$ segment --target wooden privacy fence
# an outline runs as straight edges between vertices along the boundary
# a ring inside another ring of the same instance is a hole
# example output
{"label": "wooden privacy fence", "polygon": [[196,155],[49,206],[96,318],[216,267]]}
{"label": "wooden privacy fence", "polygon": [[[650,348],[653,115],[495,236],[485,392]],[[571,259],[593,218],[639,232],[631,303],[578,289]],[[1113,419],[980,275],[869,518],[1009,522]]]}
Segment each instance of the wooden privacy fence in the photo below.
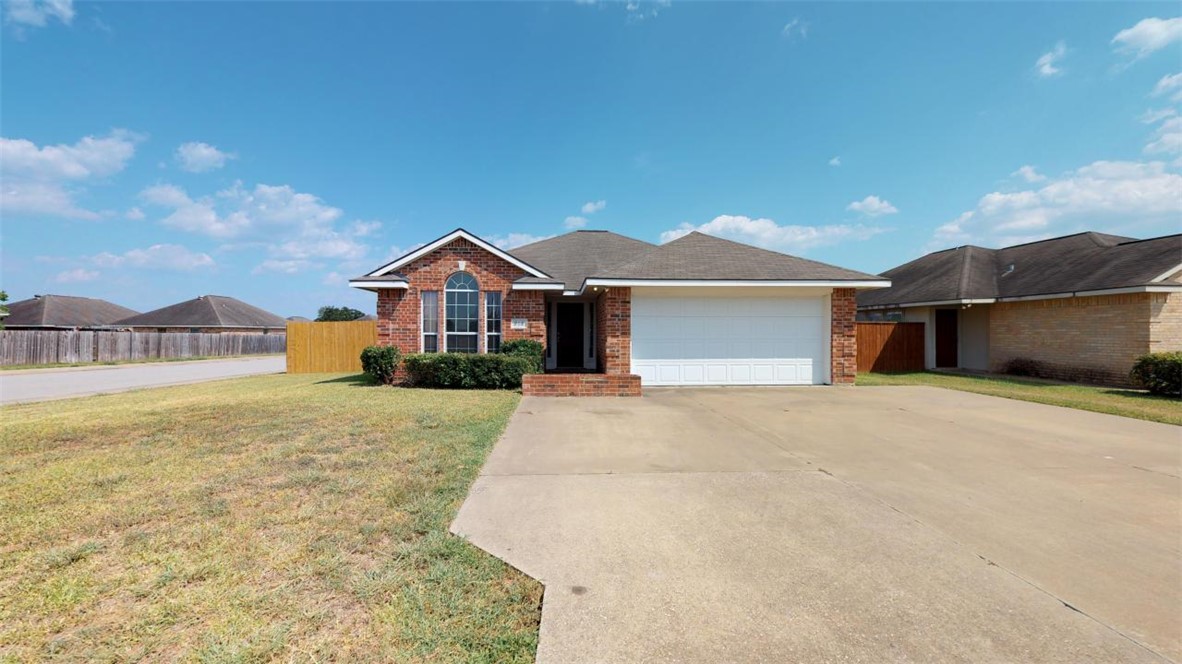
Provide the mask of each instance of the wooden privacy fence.
{"label": "wooden privacy fence", "polygon": [[884,372],[921,371],[925,369],[924,354],[924,322],[856,322],[857,344],[857,372]]}
{"label": "wooden privacy fence", "polygon": [[286,338],[283,334],[188,333],[76,330],[2,330],[0,334],[0,365],[31,365],[145,360],[163,358],[210,357],[282,353],[286,350]]}
{"label": "wooden privacy fence", "polygon": [[377,344],[377,326],[375,321],[352,321],[348,322],[289,322],[287,326],[287,373],[298,373],[361,372],[360,354],[365,347]]}

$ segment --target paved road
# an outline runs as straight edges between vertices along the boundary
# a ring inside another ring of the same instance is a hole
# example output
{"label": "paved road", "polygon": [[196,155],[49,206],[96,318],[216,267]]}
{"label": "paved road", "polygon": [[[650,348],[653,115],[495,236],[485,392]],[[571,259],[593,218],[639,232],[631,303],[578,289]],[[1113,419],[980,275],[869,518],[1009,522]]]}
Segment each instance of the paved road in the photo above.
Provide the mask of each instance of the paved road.
{"label": "paved road", "polygon": [[1141,662],[1182,661],[1182,428],[1124,418],[927,387],[649,390],[642,399],[524,398],[457,516],[452,530],[545,583],[538,662]]}
{"label": "paved road", "polygon": [[266,356],[258,358],[134,364],[93,367],[0,372],[0,404],[49,400],[169,385],[200,382],[243,376],[283,372],[285,368],[285,357]]}

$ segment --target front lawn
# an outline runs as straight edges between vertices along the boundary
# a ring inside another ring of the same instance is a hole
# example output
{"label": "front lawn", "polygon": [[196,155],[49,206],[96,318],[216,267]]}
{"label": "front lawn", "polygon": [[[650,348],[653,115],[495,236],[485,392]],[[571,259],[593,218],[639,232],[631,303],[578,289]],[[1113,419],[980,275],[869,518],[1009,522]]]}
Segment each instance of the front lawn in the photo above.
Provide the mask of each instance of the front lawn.
{"label": "front lawn", "polygon": [[946,388],[1111,414],[1164,423],[1182,425],[1182,400],[1151,395],[1143,391],[1105,387],[1099,387],[1003,376],[952,374],[932,372],[887,374],[877,373],[858,374],[856,384],[872,386],[887,385],[923,385]]}
{"label": "front lawn", "polygon": [[0,661],[86,660],[249,661],[533,661],[540,615],[541,585],[447,532],[448,524],[520,398],[513,392],[411,390],[373,387],[354,377],[283,374],[1,408],[0,423]]}

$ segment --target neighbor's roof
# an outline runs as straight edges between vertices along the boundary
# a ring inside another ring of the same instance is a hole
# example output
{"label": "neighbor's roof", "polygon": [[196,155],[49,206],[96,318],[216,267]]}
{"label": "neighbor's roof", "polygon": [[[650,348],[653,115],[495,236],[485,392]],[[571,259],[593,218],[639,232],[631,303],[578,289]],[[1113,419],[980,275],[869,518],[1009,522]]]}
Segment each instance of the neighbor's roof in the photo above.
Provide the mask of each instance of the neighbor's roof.
{"label": "neighbor's roof", "polygon": [[[553,277],[556,282],[564,283],[567,289],[579,289],[587,277],[600,275],[608,271],[610,267],[635,258],[655,248],[655,245],[607,231],[580,230],[513,249],[509,252],[522,260],[537,267]],[[541,282],[536,278],[530,282]]]}
{"label": "neighbor's roof", "polygon": [[92,327],[109,325],[123,318],[137,314],[134,310],[101,299],[47,294],[8,304],[9,314],[3,321],[6,327],[34,326],[71,328],[76,327]]}
{"label": "neighbor's roof", "polygon": [[284,328],[287,322],[281,317],[231,297],[212,295],[206,295],[117,321],[117,325],[135,327],[216,327],[239,328]]}
{"label": "neighbor's roof", "polygon": [[653,280],[767,281],[850,281],[881,280],[877,276],[755,247],[708,235],[695,231],[675,240],[642,253],[631,260],[615,264],[590,276],[608,279]]}
{"label": "neighbor's roof", "polygon": [[999,249],[991,249],[969,245],[932,253],[882,273],[893,281],[890,288],[860,293],[857,298],[859,307],[884,307],[923,303],[1027,297],[1149,286],[1182,263],[1182,234],[1141,240],[1092,232],[1085,232]]}

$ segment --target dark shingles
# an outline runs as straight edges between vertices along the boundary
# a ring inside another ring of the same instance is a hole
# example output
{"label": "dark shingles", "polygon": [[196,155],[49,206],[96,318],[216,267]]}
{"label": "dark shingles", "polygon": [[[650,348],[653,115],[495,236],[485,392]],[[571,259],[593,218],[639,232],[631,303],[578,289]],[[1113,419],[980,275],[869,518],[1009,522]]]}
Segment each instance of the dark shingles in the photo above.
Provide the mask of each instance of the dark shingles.
{"label": "dark shingles", "polygon": [[580,288],[584,279],[589,276],[596,276],[612,265],[635,258],[643,253],[653,249],[655,245],[607,231],[577,231],[527,245],[510,250],[510,254],[543,271],[565,284],[565,288],[573,290]]}
{"label": "dark shingles", "polygon": [[284,328],[287,322],[281,317],[231,297],[212,295],[206,295],[117,321],[117,325],[131,327],[216,327],[239,328]]}
{"label": "dark shingles", "polygon": [[1166,271],[1182,263],[1182,234],[1143,240],[1088,232],[994,250],[968,246],[933,253],[883,273],[893,281],[890,288],[859,293],[858,306],[881,306],[966,299],[1007,298],[1121,288],[1146,285]]}
{"label": "dark shingles", "polygon": [[606,267],[588,276],[607,278],[647,280],[740,280],[744,281],[801,280],[818,280],[835,281],[880,279],[875,275],[859,272],[719,238],[697,232],[692,232],[680,238],[650,250],[629,261]]}
{"label": "dark shingles", "polygon": [[47,294],[9,304],[9,316],[3,319],[6,327],[42,326],[47,327],[91,327],[109,325],[119,320],[139,313],[131,309],[101,299]]}

